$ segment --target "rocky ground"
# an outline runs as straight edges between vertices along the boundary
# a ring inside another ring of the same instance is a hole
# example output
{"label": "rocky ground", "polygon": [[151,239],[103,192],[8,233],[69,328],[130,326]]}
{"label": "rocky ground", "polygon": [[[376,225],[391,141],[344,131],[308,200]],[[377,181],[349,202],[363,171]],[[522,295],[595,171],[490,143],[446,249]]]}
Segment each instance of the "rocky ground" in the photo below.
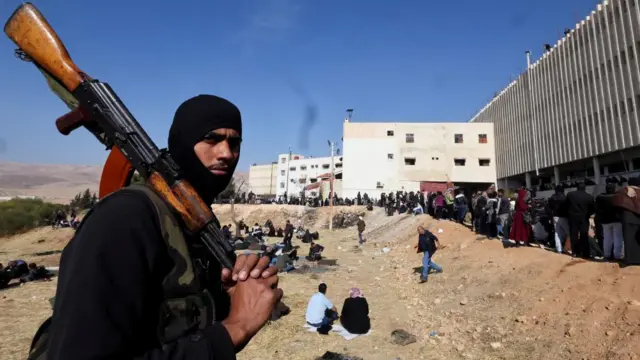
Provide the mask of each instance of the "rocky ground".
{"label": "rocky ground", "polygon": [[[640,352],[640,268],[622,268],[616,264],[582,261],[536,248],[504,248],[499,241],[478,240],[467,228],[445,221],[437,222],[426,216],[384,216],[381,210],[365,212],[367,245],[358,249],[355,228],[338,229],[330,232],[325,228],[330,215],[327,208],[307,211],[300,207],[268,205],[258,206],[236,206],[236,212],[250,224],[271,218],[277,226],[284,219],[299,220],[319,230],[326,257],[337,261],[337,265],[316,267],[305,272],[282,274],[280,283],[285,292],[284,302],[293,309],[291,314],[266,326],[239,355],[239,359],[314,359],[329,350],[368,359],[637,359]],[[48,298],[56,291],[55,281],[48,283],[33,283],[0,291],[0,358],[5,359],[23,359],[36,328],[49,314]],[[340,309],[350,287],[360,287],[370,304],[373,330],[371,334],[348,341],[335,334],[324,336],[306,331],[302,328],[306,304],[320,282],[328,283],[328,296]],[[19,255],[30,261],[56,262],[56,255],[28,256],[40,251],[58,249],[69,235],[47,229],[0,241],[0,263]],[[419,276],[413,269],[421,265],[421,256],[415,253],[416,227],[419,223],[428,226],[439,235],[443,248],[436,253],[435,261],[444,267],[445,273],[432,275],[427,284],[418,284]],[[405,345],[393,344],[391,333],[399,328],[415,336],[415,342]],[[229,205],[216,209],[223,224],[231,220]],[[364,210],[352,208],[349,213],[358,214]],[[301,251],[306,253],[307,247],[302,243]]]}

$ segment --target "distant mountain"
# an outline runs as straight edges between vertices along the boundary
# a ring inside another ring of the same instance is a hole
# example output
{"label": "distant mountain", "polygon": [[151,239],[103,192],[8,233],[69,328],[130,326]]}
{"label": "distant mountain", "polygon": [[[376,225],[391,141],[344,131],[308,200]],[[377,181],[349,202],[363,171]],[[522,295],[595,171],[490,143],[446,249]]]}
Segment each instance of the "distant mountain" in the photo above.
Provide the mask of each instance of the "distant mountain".
{"label": "distant mountain", "polygon": [[[92,192],[97,192],[103,166],[71,165],[31,164],[11,162],[0,162],[0,196],[31,195],[39,197],[51,202],[68,203],[78,193],[84,191],[88,188]],[[248,172],[237,171],[234,175],[237,186],[244,181],[246,189],[248,181]]]}
{"label": "distant mountain", "polygon": [[15,163],[16,162],[0,162],[0,192],[9,195],[33,195],[52,202],[67,203],[78,193],[88,188],[92,192],[97,192],[101,170],[101,166],[61,165]]}

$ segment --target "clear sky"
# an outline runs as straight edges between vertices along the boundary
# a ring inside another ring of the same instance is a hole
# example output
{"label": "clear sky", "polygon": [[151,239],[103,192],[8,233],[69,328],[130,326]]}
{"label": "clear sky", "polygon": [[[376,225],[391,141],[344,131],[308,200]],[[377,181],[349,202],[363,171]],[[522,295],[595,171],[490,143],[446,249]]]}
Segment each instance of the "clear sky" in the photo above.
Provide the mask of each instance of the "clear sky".
{"label": "clear sky", "polygon": [[[417,0],[329,0],[129,1],[45,0],[34,2],[66,44],[75,62],[88,74],[110,84],[159,146],[166,146],[167,133],[176,107],[185,99],[204,92],[223,96],[238,105],[243,115],[244,139],[239,170],[246,171],[250,164],[272,162],[291,145],[295,153],[328,157],[327,139],[340,142],[345,109],[354,108],[353,121],[425,122],[468,121],[491,97],[527,66],[524,53],[529,48],[539,58],[544,43],[556,43],[565,27],[571,27],[595,8],[598,0],[467,0],[447,1]],[[0,40],[0,161],[39,163],[102,164],[108,154],[84,128],[66,137],[55,131],[54,120],[68,110],[49,90],[42,76],[32,65],[17,60],[13,53],[14,45],[3,33]],[[0,22],[4,22],[21,1],[0,0]],[[307,141],[300,141],[301,132],[309,134]],[[310,127],[304,120],[315,119]]]}

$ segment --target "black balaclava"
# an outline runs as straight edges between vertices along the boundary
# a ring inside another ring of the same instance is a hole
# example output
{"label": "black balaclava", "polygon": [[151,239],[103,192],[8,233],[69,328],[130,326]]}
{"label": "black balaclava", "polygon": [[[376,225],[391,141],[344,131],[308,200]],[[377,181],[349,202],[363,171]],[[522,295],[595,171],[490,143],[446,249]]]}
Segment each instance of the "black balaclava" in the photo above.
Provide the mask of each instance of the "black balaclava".
{"label": "black balaclava", "polygon": [[240,110],[228,100],[212,95],[199,95],[183,102],[176,111],[172,125],[170,129],[168,140],[168,149],[173,158],[183,171],[186,179],[191,183],[202,198],[207,204],[211,204],[216,196],[226,188],[231,179],[237,163],[229,164],[230,168],[229,175],[224,177],[216,176],[209,171],[201,162],[194,151],[194,146],[204,138],[210,132],[218,129],[227,128],[236,130],[242,136],[242,126]]}

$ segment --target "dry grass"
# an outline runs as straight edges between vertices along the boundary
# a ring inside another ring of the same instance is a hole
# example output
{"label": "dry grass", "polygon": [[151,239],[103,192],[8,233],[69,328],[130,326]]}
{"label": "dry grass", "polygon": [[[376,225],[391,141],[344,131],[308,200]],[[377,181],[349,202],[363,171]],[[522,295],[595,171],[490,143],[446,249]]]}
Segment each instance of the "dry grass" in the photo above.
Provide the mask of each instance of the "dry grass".
{"label": "dry grass", "polygon": [[[286,274],[281,275],[281,285],[285,292],[284,302],[292,308],[291,314],[265,327],[239,355],[238,359],[313,359],[328,350],[356,355],[368,360],[393,359],[637,359],[640,347],[640,268],[621,268],[615,264],[586,262],[534,248],[504,249],[498,241],[478,241],[468,230],[450,222],[436,222],[427,217],[385,217],[378,208],[374,213],[366,213],[368,242],[361,252],[355,251],[356,235],[354,228],[320,232],[326,258],[337,259],[335,270],[322,273]],[[50,314],[47,300],[54,292],[55,282],[30,284],[1,291],[0,350],[3,359],[22,359],[36,328]],[[329,284],[328,296],[340,309],[350,287],[360,287],[370,304],[373,334],[347,341],[337,335],[322,336],[302,330],[306,303],[321,281]],[[434,258],[445,270],[444,274],[431,275],[428,284],[418,284],[418,275],[412,269],[421,265],[421,258],[413,248],[418,223],[430,225],[434,231],[444,229],[439,236],[444,247]],[[237,206],[246,218],[261,222],[270,216],[276,225],[287,216],[281,212],[300,214],[300,208],[261,206]],[[42,234],[11,238],[12,254],[27,253],[43,244],[36,241]],[[418,342],[403,347],[390,343],[390,332],[401,327],[417,336]],[[62,233],[55,233],[49,245],[56,247],[62,239]],[[321,210],[318,217],[308,220],[314,224],[327,216]],[[222,207],[218,212],[223,222],[227,214]],[[379,250],[386,246],[392,250],[384,254]],[[16,250],[20,246],[32,247],[27,251]],[[439,331],[439,336],[429,336],[430,331]],[[0,250],[10,251],[5,245]]]}

